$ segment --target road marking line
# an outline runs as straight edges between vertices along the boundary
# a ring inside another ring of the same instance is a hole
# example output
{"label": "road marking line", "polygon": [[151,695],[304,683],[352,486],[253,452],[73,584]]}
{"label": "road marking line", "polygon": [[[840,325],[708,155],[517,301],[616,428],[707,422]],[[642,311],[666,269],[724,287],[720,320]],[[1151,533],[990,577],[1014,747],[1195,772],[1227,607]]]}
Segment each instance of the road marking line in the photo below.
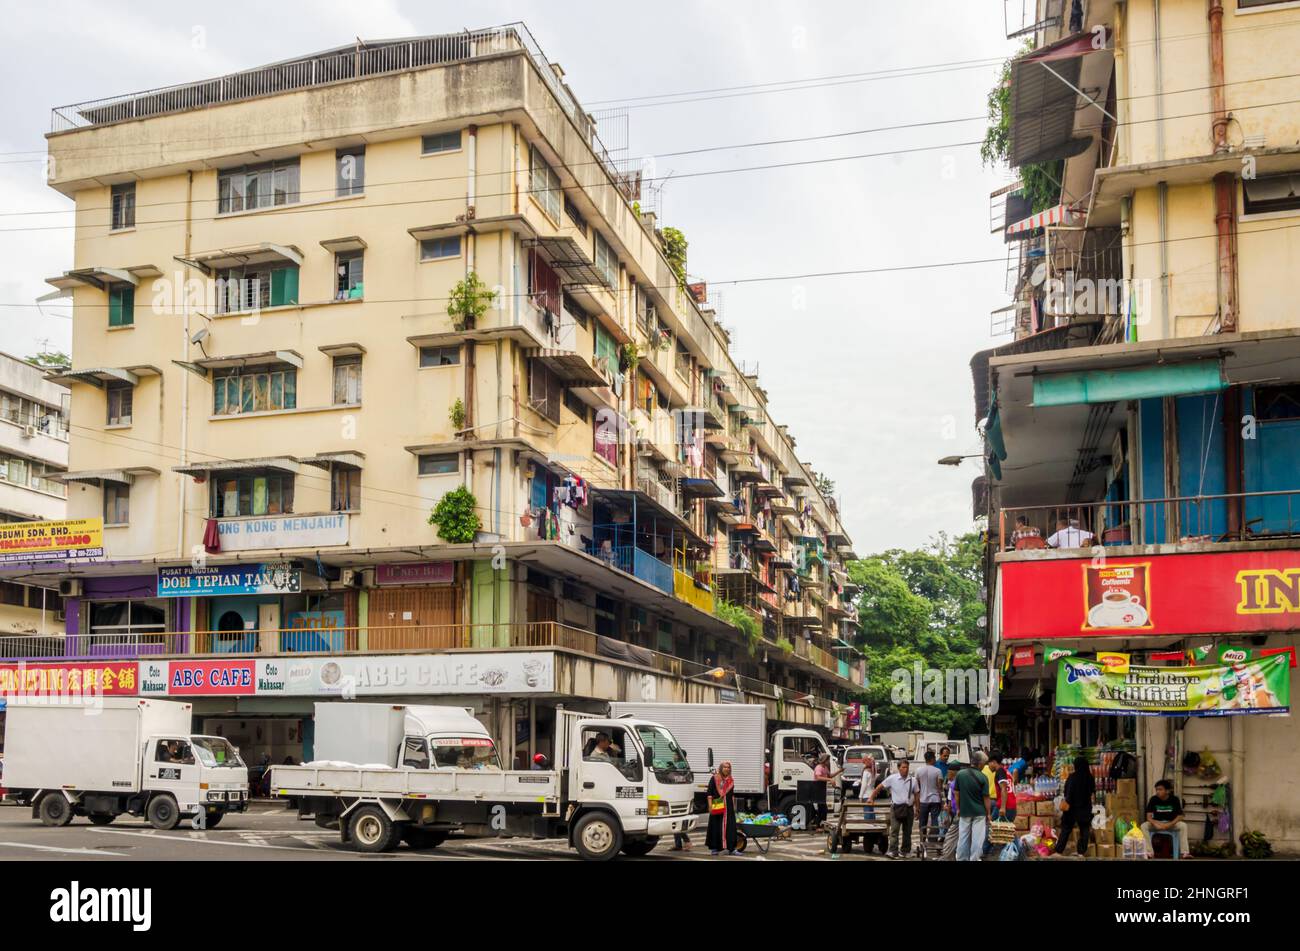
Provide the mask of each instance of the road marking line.
{"label": "road marking line", "polygon": [[205,838],[201,839],[183,836],[160,835],[154,832],[117,830],[107,829],[93,829],[93,831],[103,834],[136,836],[160,840],[199,844],[204,844],[225,847],[240,847],[296,851],[311,851],[307,848],[288,846],[278,846],[266,844],[256,844],[245,842],[222,841]]}
{"label": "road marking line", "polygon": [[0,842],[0,847],[7,847],[29,849],[43,851],[57,852],[65,854],[94,855],[106,855],[127,857],[127,853],[115,852],[93,849],[71,849],[15,842]]}

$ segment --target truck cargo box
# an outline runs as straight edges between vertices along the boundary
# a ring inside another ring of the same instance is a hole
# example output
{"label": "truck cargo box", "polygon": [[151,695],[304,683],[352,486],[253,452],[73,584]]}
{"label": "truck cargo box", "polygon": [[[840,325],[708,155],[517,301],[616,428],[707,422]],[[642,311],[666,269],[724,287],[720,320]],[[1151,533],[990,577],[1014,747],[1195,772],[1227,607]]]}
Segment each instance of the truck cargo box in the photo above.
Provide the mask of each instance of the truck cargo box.
{"label": "truck cargo box", "polygon": [[685,752],[698,786],[703,787],[710,779],[708,751],[712,750],[713,767],[725,761],[731,762],[736,794],[765,794],[764,769],[767,732],[764,706],[739,704],[615,702],[610,705],[612,717],[632,716],[658,723],[668,728]]}
{"label": "truck cargo box", "polygon": [[189,737],[191,729],[192,704],[172,701],[105,697],[93,704],[53,704],[44,699],[10,698],[6,709],[4,778],[7,789],[63,789],[132,792],[139,788],[144,741],[151,736]]}

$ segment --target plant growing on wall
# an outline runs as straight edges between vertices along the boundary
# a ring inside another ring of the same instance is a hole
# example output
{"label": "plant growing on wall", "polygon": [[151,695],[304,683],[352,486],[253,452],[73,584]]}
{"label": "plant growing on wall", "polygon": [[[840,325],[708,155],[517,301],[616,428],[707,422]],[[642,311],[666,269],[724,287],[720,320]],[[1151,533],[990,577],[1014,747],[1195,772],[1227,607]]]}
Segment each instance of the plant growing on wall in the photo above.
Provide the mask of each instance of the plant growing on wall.
{"label": "plant growing on wall", "polygon": [[686,266],[688,243],[683,233],[678,228],[664,227],[660,233],[663,250],[679,288],[684,292],[686,288]]}
{"label": "plant growing on wall", "polygon": [[747,611],[743,607],[724,600],[716,600],[715,605],[715,614],[724,621],[730,624],[744,635],[748,652],[751,656],[756,655],[761,639],[761,629],[757,620]]}
{"label": "plant growing on wall", "polygon": [[620,350],[620,371],[629,374],[634,374],[639,363],[640,353],[638,345],[634,342],[623,344]]}
{"label": "plant growing on wall", "polygon": [[478,319],[482,317],[496,298],[496,292],[485,285],[474,271],[470,271],[465,277],[453,287],[446,312],[452,319],[454,329],[460,331],[474,327]]}
{"label": "plant growing on wall", "polygon": [[429,516],[428,523],[438,526],[437,534],[443,540],[453,544],[472,543],[481,527],[481,521],[477,513],[477,500],[467,487],[462,486],[446,493],[439,501]]}
{"label": "plant growing on wall", "polygon": [[[1017,58],[1032,49],[1032,43],[1028,43],[1017,55],[1005,63],[997,83],[987,96],[987,103],[990,124],[981,147],[981,156],[985,164],[992,165],[1009,160],[1011,110],[1010,97],[1011,63]],[[1029,163],[1020,167],[1019,172],[1023,187],[1022,192],[1031,201],[1031,213],[1037,213],[1058,203],[1060,199],[1063,162],[1058,160],[1040,163]]]}
{"label": "plant growing on wall", "polygon": [[450,408],[449,417],[455,433],[459,433],[464,428],[467,416],[465,407],[462,399],[457,398]]}

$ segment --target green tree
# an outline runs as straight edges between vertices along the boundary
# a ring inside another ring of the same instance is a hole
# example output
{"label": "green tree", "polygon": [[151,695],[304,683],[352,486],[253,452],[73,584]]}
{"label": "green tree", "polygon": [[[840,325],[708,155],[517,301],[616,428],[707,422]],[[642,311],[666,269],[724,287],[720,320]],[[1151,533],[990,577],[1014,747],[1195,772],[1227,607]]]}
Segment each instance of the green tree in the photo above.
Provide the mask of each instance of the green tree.
{"label": "green tree", "polygon": [[[983,721],[977,707],[910,703],[911,674],[918,662],[922,669],[982,670],[984,664],[978,652],[983,633],[978,621],[984,612],[981,590],[982,543],[975,533],[953,538],[941,534],[918,550],[890,550],[847,565],[850,579],[862,589],[856,601],[859,618],[856,644],[866,655],[870,675],[866,695],[874,729],[885,731],[915,729],[941,731],[956,738],[977,732]],[[895,697],[895,671],[906,671],[899,697]]]}

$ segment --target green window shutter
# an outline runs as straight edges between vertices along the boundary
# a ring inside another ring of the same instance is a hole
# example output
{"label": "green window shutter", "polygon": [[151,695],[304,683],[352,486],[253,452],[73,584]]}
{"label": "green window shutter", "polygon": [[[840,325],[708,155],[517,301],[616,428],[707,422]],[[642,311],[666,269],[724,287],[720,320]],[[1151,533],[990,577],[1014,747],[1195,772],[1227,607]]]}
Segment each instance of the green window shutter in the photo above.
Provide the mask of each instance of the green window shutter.
{"label": "green window shutter", "polygon": [[129,286],[125,288],[115,287],[109,288],[109,327],[115,327],[128,326],[133,325],[134,296],[134,289]]}
{"label": "green window shutter", "polygon": [[283,267],[271,272],[270,306],[280,306],[288,304],[296,304],[298,300],[298,281],[299,275],[297,267]]}

